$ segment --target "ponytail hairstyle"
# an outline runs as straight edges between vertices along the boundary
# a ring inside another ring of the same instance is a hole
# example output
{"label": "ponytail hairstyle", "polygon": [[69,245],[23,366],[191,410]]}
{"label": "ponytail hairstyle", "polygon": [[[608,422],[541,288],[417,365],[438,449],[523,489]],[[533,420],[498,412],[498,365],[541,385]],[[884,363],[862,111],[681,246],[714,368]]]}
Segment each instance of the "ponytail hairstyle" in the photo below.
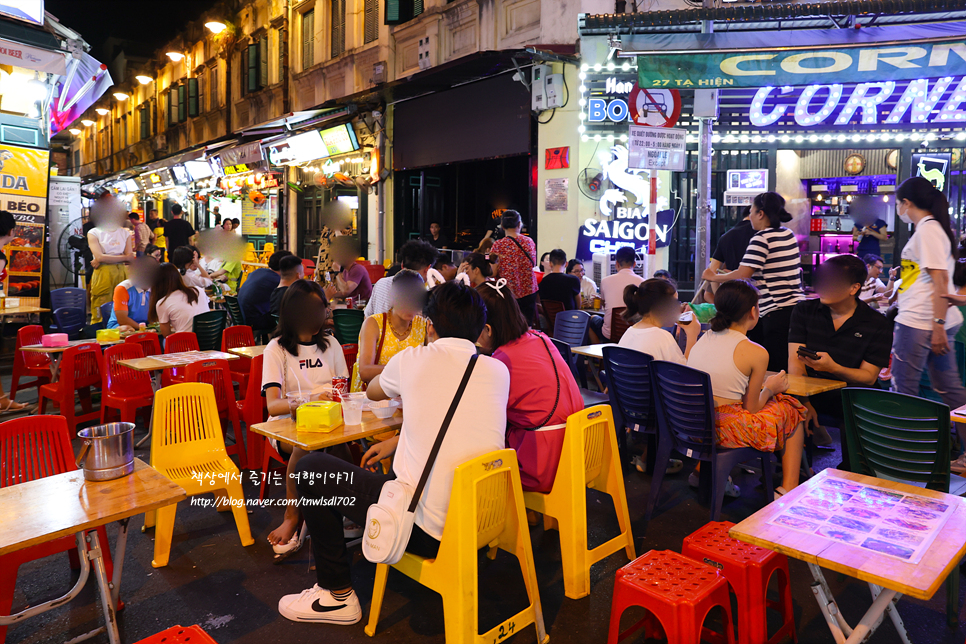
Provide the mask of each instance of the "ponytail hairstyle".
{"label": "ponytail hairstyle", "polygon": [[623,317],[629,324],[638,316],[646,316],[652,312],[656,313],[676,302],[674,286],[664,279],[653,278],[644,281],[636,286],[632,284],[625,287],[623,298],[626,307]]}
{"label": "ponytail hairstyle", "polygon": [[492,266],[494,262],[492,260],[490,255],[486,255],[479,253],[471,253],[465,257],[463,261],[467,263],[469,267],[478,269],[484,278],[489,278],[493,276]]}
{"label": "ponytail hairstyle", "polygon": [[715,301],[716,315],[710,320],[711,331],[718,332],[728,329],[733,324],[740,321],[758,304],[759,296],[758,289],[749,281],[741,279],[725,282],[720,286],[715,294]]}
{"label": "ponytail hairstyle", "polygon": [[773,192],[765,192],[757,195],[754,199],[754,206],[767,217],[772,228],[781,228],[781,223],[792,221],[792,216],[785,208],[785,199],[777,193]]}
{"label": "ponytail hairstyle", "polygon": [[949,213],[949,203],[944,194],[940,191],[929,181],[923,177],[913,177],[901,183],[896,192],[896,203],[907,200],[920,209],[930,212],[932,217],[940,224],[950,240],[952,254],[954,259],[957,257],[957,240],[951,228]]}
{"label": "ponytail hairstyle", "polygon": [[172,293],[178,291],[182,292],[190,305],[198,302],[199,296],[197,288],[186,286],[183,281],[179,269],[172,263],[165,262],[160,265],[154,283],[151,288],[151,297],[149,311],[149,322],[157,322],[157,307],[158,303]]}

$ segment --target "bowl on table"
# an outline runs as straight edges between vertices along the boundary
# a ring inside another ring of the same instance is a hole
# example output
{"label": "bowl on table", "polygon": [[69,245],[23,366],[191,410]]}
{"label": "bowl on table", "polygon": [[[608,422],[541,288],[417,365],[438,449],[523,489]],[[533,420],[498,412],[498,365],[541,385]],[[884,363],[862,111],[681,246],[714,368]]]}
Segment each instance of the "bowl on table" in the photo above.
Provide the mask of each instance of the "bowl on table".
{"label": "bowl on table", "polygon": [[369,410],[378,418],[383,419],[389,419],[401,405],[401,402],[394,400],[384,400],[380,401],[368,401]]}

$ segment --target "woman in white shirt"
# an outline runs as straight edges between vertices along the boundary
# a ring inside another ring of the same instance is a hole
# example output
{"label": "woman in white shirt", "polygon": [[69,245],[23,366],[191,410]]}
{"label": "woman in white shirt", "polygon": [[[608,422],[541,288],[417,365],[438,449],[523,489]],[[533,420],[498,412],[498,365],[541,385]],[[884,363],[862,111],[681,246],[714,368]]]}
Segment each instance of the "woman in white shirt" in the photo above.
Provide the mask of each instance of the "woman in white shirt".
{"label": "woman in white shirt", "polygon": [[201,287],[185,285],[180,273],[174,264],[165,262],[160,266],[156,282],[152,289],[152,296],[149,315],[150,322],[159,322],[160,332],[165,337],[173,333],[188,332],[193,331],[193,321],[195,316],[209,311],[209,298]]}
{"label": "woman in white shirt", "polygon": [[[292,416],[299,405],[298,401],[289,399],[286,394],[302,394],[307,397],[311,394],[313,399],[331,400],[332,377],[348,377],[349,373],[341,345],[323,329],[327,314],[327,300],[320,284],[307,280],[296,280],[287,290],[282,298],[279,310],[279,324],[274,337],[266,347],[263,356],[262,388],[271,420]],[[278,558],[285,558],[297,551],[303,543],[304,533],[300,535],[298,529],[301,522],[298,509],[294,503],[287,506],[282,524],[270,533],[268,538]],[[286,480],[287,499],[297,499],[296,481],[293,477],[298,462],[307,452],[294,447],[288,462]]]}
{"label": "woman in white shirt", "polygon": [[782,452],[783,483],[775,491],[776,499],[798,485],[804,437],[804,423],[806,408],[794,398],[784,394],[788,386],[788,377],[784,371],[766,377],[769,355],[763,347],[747,339],[747,332],[759,323],[758,290],[746,280],[732,280],[721,285],[715,295],[716,316],[711,320],[711,332],[704,334],[694,346],[688,359],[688,366],[710,374],[716,409],[717,444],[725,448],[752,447],[761,451]]}
{"label": "woman in white shirt", "polygon": [[[688,321],[683,323],[679,321],[683,310],[682,305],[677,299],[674,286],[666,280],[653,278],[644,281],[639,285],[628,285],[624,291],[623,298],[626,309],[623,317],[629,321],[641,315],[641,320],[629,328],[619,342],[619,346],[629,348],[651,355],[654,359],[674,362],[684,364],[700,333],[700,325],[692,315]],[[675,338],[665,329],[679,323],[688,340],[683,354]]]}
{"label": "woman in white shirt", "polygon": [[121,205],[117,203],[113,196],[108,195],[100,198],[92,208],[92,216],[96,226],[87,233],[87,239],[93,258],[91,263],[94,269],[91,279],[91,324],[101,323],[100,306],[112,300],[115,287],[127,278],[126,264],[134,260],[136,256],[133,247],[133,235],[131,230],[121,225],[126,216]]}
{"label": "woman in white shirt", "polygon": [[204,289],[212,285],[213,282],[208,273],[201,265],[199,251],[193,246],[183,246],[173,250],[171,254],[171,262],[178,268],[184,282],[187,286],[191,287],[196,286]]}

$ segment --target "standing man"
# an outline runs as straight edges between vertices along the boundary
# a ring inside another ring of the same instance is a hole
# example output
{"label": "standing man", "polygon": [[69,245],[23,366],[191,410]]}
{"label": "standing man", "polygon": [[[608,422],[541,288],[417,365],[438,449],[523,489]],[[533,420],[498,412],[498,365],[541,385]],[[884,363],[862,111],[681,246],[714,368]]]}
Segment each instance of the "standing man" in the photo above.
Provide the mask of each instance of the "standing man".
{"label": "standing man", "polygon": [[145,223],[141,222],[138,214],[133,212],[129,214],[129,219],[133,227],[134,233],[134,248],[137,256],[139,257],[143,255],[146,248],[153,240],[153,234]]}
{"label": "standing man", "polygon": [[274,253],[269,257],[268,268],[259,268],[252,272],[238,290],[238,302],[246,322],[256,333],[261,330],[271,330],[276,327],[270,314],[271,302],[271,296],[279,285],[281,279],[280,272],[280,261],[284,258],[293,254],[289,251],[283,250]]}
{"label": "standing man", "polygon": [[221,221],[220,208],[219,206],[214,206],[211,213],[214,218],[215,225],[221,225]]}
{"label": "standing man", "polygon": [[644,279],[632,271],[636,264],[636,253],[634,249],[629,247],[622,247],[615,253],[615,262],[618,272],[602,279],[600,287],[600,292],[604,305],[604,316],[592,316],[590,322],[590,331],[597,337],[591,339],[596,343],[611,343],[611,338],[613,312],[615,308],[620,308],[624,306],[623,296],[624,290],[628,285],[638,286]]}
{"label": "standing man", "polygon": [[522,221],[520,214],[514,210],[505,210],[502,219],[502,227],[507,236],[494,243],[492,253],[500,257],[500,276],[506,279],[511,291],[528,323],[533,327],[536,323],[537,280],[533,270],[537,262],[535,242],[528,237],[521,235]]}
{"label": "standing man", "polygon": [[169,250],[192,244],[196,232],[189,222],[182,218],[183,212],[182,207],[178,204],[174,204],[171,208],[172,220],[164,222],[164,236],[166,239],[166,245]]}

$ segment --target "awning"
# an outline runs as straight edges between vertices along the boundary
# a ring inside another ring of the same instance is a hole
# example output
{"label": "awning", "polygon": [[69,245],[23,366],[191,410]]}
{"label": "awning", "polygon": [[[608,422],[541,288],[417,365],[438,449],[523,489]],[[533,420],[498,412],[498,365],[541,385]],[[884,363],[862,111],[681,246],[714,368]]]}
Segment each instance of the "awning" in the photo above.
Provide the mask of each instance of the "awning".
{"label": "awning", "polygon": [[253,141],[245,143],[239,143],[217,153],[215,157],[223,168],[229,166],[245,165],[249,166],[261,163],[263,160],[262,150],[260,141]]}
{"label": "awning", "polygon": [[295,112],[291,112],[281,117],[243,129],[239,131],[242,135],[255,135],[262,138],[277,134],[283,134],[296,129],[301,129],[317,125],[349,114],[349,108],[335,108],[333,109],[315,109]]}
{"label": "awning", "polygon": [[912,25],[847,29],[807,30],[783,32],[780,42],[769,33],[651,34],[644,36],[623,36],[618,57],[637,57],[640,87],[700,88],[705,87],[753,87],[767,85],[792,85],[932,78],[966,74],[966,21],[942,24]]}
{"label": "awning", "polygon": [[67,56],[66,52],[42,48],[23,44],[10,40],[0,39],[0,64],[15,66],[37,71],[60,75],[65,75],[67,67]]}

